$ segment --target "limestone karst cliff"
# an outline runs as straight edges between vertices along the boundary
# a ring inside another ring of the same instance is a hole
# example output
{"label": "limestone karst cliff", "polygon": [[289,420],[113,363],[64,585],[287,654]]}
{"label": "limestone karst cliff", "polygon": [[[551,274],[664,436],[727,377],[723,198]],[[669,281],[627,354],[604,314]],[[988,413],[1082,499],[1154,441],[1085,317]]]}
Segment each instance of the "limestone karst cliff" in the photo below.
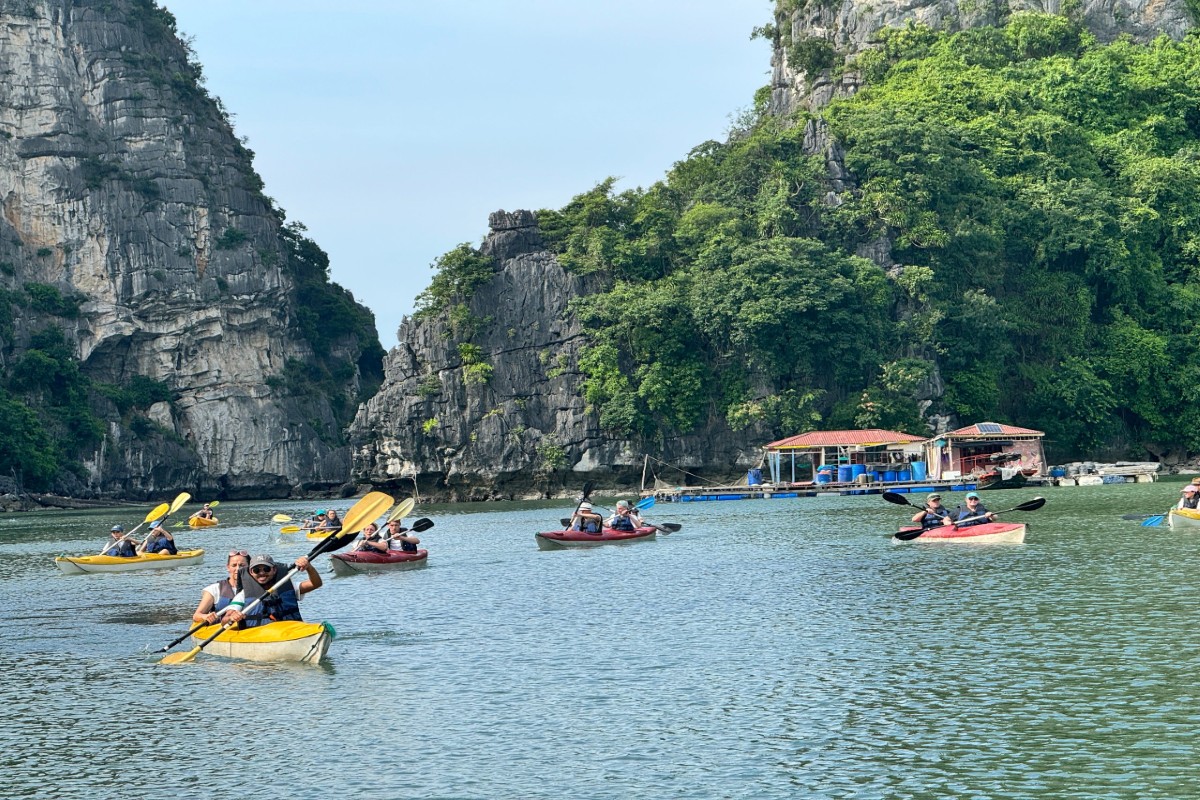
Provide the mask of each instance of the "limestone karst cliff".
{"label": "limestone karst cliff", "polygon": [[[534,214],[528,211],[497,212],[489,216],[490,232],[478,251],[493,260],[493,273],[458,314],[440,312],[405,319],[398,333],[399,344],[387,354],[384,387],[361,409],[351,429],[355,480],[412,492],[415,484],[421,494],[451,500],[535,497],[577,492],[581,483],[593,479],[607,486],[636,484],[642,472],[644,451],[632,442],[606,434],[581,394],[577,358],[585,336],[568,303],[593,291],[599,286],[588,278],[569,274],[543,245]],[[656,456],[682,467],[721,463],[732,469],[757,462],[757,454],[716,421],[693,433],[655,446]]]}
{"label": "limestone karst cliff", "polygon": [[[201,70],[177,35],[171,15],[150,0],[5,0],[0,5],[0,278],[10,321],[0,332],[7,385],[21,403],[42,415],[43,427],[84,466],[40,480],[61,493],[139,496],[185,487],[227,497],[281,495],[302,487],[331,488],[346,482],[350,461],[342,432],[361,391],[372,391],[379,375],[371,356],[382,356],[369,313],[329,280],[325,255],[274,207],[220,104],[203,89]],[[32,368],[51,362],[83,396],[63,399],[62,378]],[[53,451],[33,429],[28,450],[40,457]],[[11,470],[33,473],[32,455]],[[77,421],[58,411],[72,404]]]}

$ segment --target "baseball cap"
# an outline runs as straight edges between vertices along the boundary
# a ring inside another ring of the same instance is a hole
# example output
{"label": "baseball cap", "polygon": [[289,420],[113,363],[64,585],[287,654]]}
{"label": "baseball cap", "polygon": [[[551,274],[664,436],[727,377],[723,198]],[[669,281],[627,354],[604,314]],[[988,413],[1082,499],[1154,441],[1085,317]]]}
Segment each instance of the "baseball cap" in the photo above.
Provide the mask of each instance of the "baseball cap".
{"label": "baseball cap", "polygon": [[110,532],[123,532],[123,526],[118,524],[119,525],[114,525],[110,530]]}
{"label": "baseball cap", "polygon": [[966,499],[979,499],[979,495],[975,492],[971,492],[966,495]]}
{"label": "baseball cap", "polygon": [[1190,484],[1181,489],[1181,493],[1191,494],[1200,491],[1200,487]]}
{"label": "baseball cap", "polygon": [[942,499],[940,494],[935,493],[928,496],[928,500],[932,501],[934,500],[938,500],[940,501]]}
{"label": "baseball cap", "polygon": [[248,566],[251,570],[255,567],[264,565],[269,566],[274,566],[273,558],[267,554],[261,554],[253,557]]}
{"label": "baseball cap", "polygon": [[582,502],[579,506],[579,510],[586,511],[592,511],[592,505],[588,502]]}

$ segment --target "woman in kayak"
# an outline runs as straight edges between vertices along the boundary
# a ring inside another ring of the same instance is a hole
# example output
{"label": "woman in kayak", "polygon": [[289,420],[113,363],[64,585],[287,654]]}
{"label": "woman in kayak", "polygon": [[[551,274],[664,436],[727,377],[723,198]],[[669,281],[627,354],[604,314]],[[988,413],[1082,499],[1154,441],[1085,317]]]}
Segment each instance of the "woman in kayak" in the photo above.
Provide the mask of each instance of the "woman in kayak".
{"label": "woman in kayak", "polygon": [[[319,574],[306,557],[302,556],[290,567],[278,564],[267,553],[252,557],[246,570],[239,573],[240,590],[230,603],[222,617],[223,622],[241,623],[243,627],[255,627],[279,621],[303,621],[299,608],[299,599],[306,594],[321,587],[323,582]],[[297,585],[289,579],[274,593],[267,593],[292,568],[305,570],[308,577]],[[257,599],[262,599],[249,613],[243,612]]]}
{"label": "woman in kayak", "polygon": [[342,527],[342,522],[336,510],[331,509],[325,512],[325,519],[317,526],[317,530],[322,531],[330,531],[335,534],[340,531]]}
{"label": "woman in kayak", "polygon": [[239,588],[238,579],[240,571],[249,565],[249,553],[244,550],[230,552],[227,558],[227,577],[203,589],[201,600],[192,616],[194,622],[216,623],[220,617],[219,613],[225,609],[237,594]]}
{"label": "woman in kayak", "polygon": [[128,558],[133,558],[137,557],[137,552],[136,545],[125,536],[123,526],[118,524],[111,527],[110,534],[114,541],[110,545],[102,554],[106,556]]}
{"label": "woman in kayak", "polygon": [[403,527],[400,519],[392,520],[388,523],[388,540],[389,547],[405,552],[412,553],[416,553],[418,549],[417,546],[420,542],[419,538],[408,533],[408,529]]}
{"label": "woman in kayak", "polygon": [[958,527],[963,527],[984,524],[994,521],[996,515],[985,508],[981,503],[978,494],[970,491],[965,498],[966,507],[958,507],[953,513],[949,519],[942,521],[946,525],[952,524]]}
{"label": "woman in kayak", "polygon": [[326,512],[325,510],[317,510],[312,518],[304,521],[300,528],[303,530],[313,530],[318,528],[324,523]]}
{"label": "woman in kayak", "polygon": [[361,551],[385,553],[389,550],[388,540],[379,532],[378,527],[375,523],[369,523],[362,531],[361,535],[362,537],[356,548],[357,551]]}
{"label": "woman in kayak", "polygon": [[941,495],[935,493],[928,496],[926,505],[912,517],[912,522],[920,524],[924,528],[930,528],[942,525],[950,517],[951,513],[941,505]]}

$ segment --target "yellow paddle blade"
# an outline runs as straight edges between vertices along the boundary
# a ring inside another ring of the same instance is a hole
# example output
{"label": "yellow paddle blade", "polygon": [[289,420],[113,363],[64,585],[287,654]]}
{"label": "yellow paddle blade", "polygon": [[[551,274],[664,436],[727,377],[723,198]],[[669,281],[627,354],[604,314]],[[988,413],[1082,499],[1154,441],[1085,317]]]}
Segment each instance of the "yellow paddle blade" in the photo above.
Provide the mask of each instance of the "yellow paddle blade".
{"label": "yellow paddle blade", "polygon": [[191,495],[185,492],[179,494],[174,500],[169,507],[169,513],[173,514],[189,500],[191,499]]}
{"label": "yellow paddle blade", "polygon": [[291,525],[287,525],[289,526],[284,526],[280,529],[280,533],[293,533],[301,531],[301,526]]}
{"label": "yellow paddle blade", "polygon": [[144,520],[144,524],[160,518],[168,514],[170,510],[170,506],[167,503],[163,503],[151,510]]}
{"label": "yellow paddle blade", "polygon": [[382,492],[370,492],[357,502],[345,515],[340,536],[344,537],[350,534],[356,534],[369,523],[378,518],[390,508],[394,501],[392,497]]}
{"label": "yellow paddle blade", "polygon": [[215,508],[220,505],[220,501],[212,501],[207,504],[211,510],[211,508]]}
{"label": "yellow paddle blade", "polygon": [[202,648],[198,646],[186,652],[178,653],[170,653],[160,660],[159,664],[177,664],[189,662],[195,659],[196,655],[200,652]]}
{"label": "yellow paddle blade", "polygon": [[280,513],[273,516],[272,521],[277,523],[288,522],[293,521],[293,518],[288,515]]}
{"label": "yellow paddle blade", "polygon": [[412,498],[407,498],[398,505],[387,518],[386,522],[390,522],[397,519],[402,519],[411,513],[415,506],[415,500]]}

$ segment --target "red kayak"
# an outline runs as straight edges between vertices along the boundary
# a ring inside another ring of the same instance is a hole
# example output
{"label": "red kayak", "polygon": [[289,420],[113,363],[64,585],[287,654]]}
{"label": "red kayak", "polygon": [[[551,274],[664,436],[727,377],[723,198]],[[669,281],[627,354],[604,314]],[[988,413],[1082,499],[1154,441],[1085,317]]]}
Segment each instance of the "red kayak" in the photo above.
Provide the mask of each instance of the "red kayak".
{"label": "red kayak", "polygon": [[[907,540],[918,542],[932,541],[941,542],[990,543],[1019,543],[1024,541],[1027,529],[1026,524],[995,522],[958,527],[950,526],[943,526],[931,528],[918,536]],[[914,526],[901,527],[901,533],[918,531],[920,527]],[[894,536],[892,541],[901,541]]]}
{"label": "red kayak", "polygon": [[601,533],[587,533],[575,530],[562,530],[536,533],[535,539],[539,548],[545,550],[575,547],[584,547],[649,540],[655,539],[657,528],[646,526],[630,531],[624,531],[605,528]]}
{"label": "red kayak", "polygon": [[330,558],[334,573],[341,575],[351,575],[364,572],[378,572],[411,569],[425,566],[427,562],[428,550],[420,549],[414,553],[397,550],[389,550],[387,554],[373,550],[362,550],[335,554]]}

